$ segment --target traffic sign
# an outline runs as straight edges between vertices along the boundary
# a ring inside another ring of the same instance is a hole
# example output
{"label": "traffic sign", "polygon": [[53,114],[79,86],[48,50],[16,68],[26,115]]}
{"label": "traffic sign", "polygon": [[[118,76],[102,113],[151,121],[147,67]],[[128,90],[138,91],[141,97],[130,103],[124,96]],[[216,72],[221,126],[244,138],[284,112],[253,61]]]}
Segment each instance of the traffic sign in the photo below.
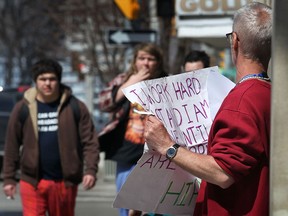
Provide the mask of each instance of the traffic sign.
{"label": "traffic sign", "polygon": [[126,29],[122,30],[118,29],[119,30],[109,30],[108,33],[108,42],[111,44],[125,45],[124,44],[130,45],[147,42],[148,43],[152,43],[156,42],[156,31],[152,30],[130,30]]}
{"label": "traffic sign", "polygon": [[140,6],[138,2],[138,0],[114,0],[114,1],[119,8],[127,19],[132,20],[137,19],[139,14]]}

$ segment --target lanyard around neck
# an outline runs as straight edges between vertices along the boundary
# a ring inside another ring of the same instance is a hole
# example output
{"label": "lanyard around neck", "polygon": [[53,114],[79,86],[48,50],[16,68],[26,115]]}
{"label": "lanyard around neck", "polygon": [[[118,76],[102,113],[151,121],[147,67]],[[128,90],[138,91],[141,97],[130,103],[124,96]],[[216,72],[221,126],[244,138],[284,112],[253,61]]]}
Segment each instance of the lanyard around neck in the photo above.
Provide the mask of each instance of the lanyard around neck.
{"label": "lanyard around neck", "polygon": [[236,84],[239,84],[249,79],[258,79],[270,82],[271,81],[266,72],[261,72],[263,73],[255,74],[249,74],[241,78],[239,82]]}

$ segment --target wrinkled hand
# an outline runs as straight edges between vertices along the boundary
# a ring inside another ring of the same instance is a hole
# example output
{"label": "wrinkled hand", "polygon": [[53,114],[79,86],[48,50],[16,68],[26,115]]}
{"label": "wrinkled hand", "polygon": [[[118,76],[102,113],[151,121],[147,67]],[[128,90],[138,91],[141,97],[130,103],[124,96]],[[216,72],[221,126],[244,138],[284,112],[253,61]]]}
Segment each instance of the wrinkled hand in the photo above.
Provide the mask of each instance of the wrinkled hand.
{"label": "wrinkled hand", "polygon": [[10,184],[6,185],[3,187],[3,190],[8,200],[9,199],[14,199],[14,195],[16,194],[16,185]]}
{"label": "wrinkled hand", "polygon": [[174,142],[171,138],[163,124],[154,116],[149,116],[147,119],[145,129],[145,136],[146,142],[150,150],[154,150],[163,155],[165,155],[168,148],[174,144]]}
{"label": "wrinkled hand", "polygon": [[88,174],[84,176],[82,182],[82,183],[84,190],[89,190],[95,186],[96,182],[96,178],[93,176],[89,174]]}

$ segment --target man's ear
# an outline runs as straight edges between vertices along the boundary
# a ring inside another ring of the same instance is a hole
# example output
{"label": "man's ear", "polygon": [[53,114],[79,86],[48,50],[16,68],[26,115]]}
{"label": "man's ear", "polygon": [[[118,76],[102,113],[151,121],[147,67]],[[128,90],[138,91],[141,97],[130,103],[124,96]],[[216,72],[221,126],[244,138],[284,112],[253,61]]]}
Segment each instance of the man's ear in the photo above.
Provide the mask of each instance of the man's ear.
{"label": "man's ear", "polygon": [[238,51],[239,45],[239,40],[238,36],[235,32],[231,33],[233,34],[232,37],[232,48],[235,50],[233,51]]}

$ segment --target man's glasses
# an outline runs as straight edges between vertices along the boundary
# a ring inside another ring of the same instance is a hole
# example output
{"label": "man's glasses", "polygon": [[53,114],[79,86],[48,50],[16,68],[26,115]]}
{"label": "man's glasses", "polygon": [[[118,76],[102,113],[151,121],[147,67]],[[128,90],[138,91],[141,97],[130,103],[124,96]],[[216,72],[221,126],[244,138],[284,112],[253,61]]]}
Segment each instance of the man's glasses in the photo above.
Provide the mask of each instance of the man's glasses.
{"label": "man's glasses", "polygon": [[233,32],[229,33],[226,34],[226,38],[230,46],[232,43],[232,36]]}
{"label": "man's glasses", "polygon": [[[232,43],[232,39],[233,33],[235,33],[233,30],[231,33],[227,33],[226,36],[226,38],[230,46]],[[238,41],[240,41],[238,36],[236,32],[237,40]]]}

